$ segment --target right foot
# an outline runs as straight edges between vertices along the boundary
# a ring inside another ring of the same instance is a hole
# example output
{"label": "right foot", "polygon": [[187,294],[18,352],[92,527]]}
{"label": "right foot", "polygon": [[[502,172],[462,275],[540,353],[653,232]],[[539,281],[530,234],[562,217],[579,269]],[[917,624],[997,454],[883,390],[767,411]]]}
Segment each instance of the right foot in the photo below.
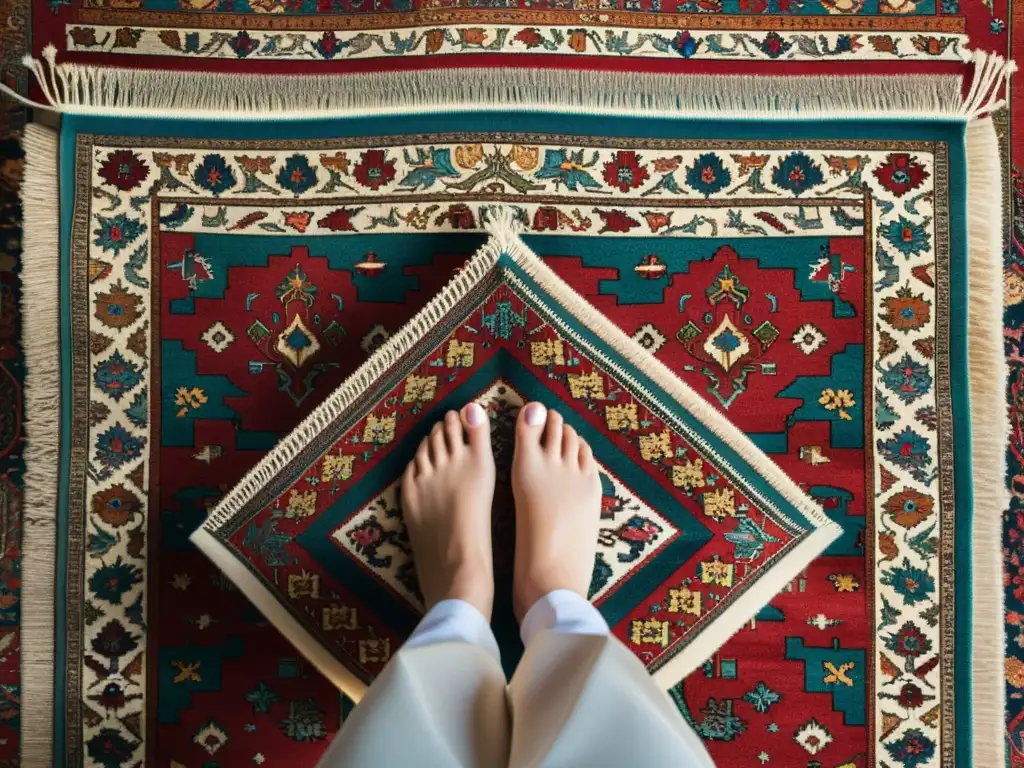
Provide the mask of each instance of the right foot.
{"label": "right foot", "polygon": [[600,519],[601,483],[591,448],[559,414],[532,401],[520,410],[517,422],[512,474],[512,486],[516,510],[516,532],[513,601],[516,617],[520,622],[536,600],[554,590],[567,588],[586,598],[593,573]]}
{"label": "right foot", "polygon": [[495,482],[495,465],[492,453],[488,416],[479,404],[470,403],[459,413],[450,410],[421,443],[414,459],[409,463],[401,483],[403,518],[408,531],[418,578],[426,609],[445,599],[462,599],[473,605],[490,621],[494,595],[491,541],[491,508]]}

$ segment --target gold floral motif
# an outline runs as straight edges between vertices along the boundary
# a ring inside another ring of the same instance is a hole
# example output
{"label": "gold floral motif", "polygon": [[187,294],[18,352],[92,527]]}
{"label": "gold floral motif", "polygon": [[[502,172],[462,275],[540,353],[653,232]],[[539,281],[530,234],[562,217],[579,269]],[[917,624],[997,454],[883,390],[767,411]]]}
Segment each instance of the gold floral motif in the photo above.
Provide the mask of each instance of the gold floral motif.
{"label": "gold floral motif", "polygon": [[631,625],[631,640],[634,645],[656,645],[666,649],[669,643],[669,623],[656,619],[649,619],[645,620],[632,620]]}
{"label": "gold floral motif", "polygon": [[463,342],[453,338],[449,343],[446,354],[445,363],[448,368],[463,367],[469,367],[473,365],[474,359],[474,350],[475,346],[473,342]]}
{"label": "gold floral motif", "polygon": [[323,166],[327,168],[332,169],[342,174],[348,174],[350,165],[350,162],[345,152],[338,151],[331,155],[320,153],[320,161]]}
{"label": "gold floral motif", "polygon": [[565,365],[563,342],[559,339],[531,342],[531,361],[533,365],[541,366],[554,365]]}
{"label": "gold floral motif", "polygon": [[846,409],[856,407],[856,401],[852,393],[848,390],[844,389],[834,390],[830,388],[822,389],[821,395],[818,401],[827,411],[836,411],[840,418],[847,420],[852,420],[852,418]]}
{"label": "gold floral motif", "polygon": [[635,402],[622,405],[610,405],[606,406],[605,415],[607,425],[609,429],[613,431],[632,430],[639,428],[639,422],[637,414],[637,408]]}
{"label": "gold floral motif", "polygon": [[372,663],[383,663],[389,661],[391,654],[390,639],[377,637],[375,638],[370,638],[359,641],[359,660],[361,664]]}
{"label": "gold floral motif", "polygon": [[180,406],[176,416],[180,418],[186,416],[190,410],[196,410],[208,401],[203,389],[196,387],[189,388],[183,387],[178,387],[175,393],[174,405]]}
{"label": "gold floral motif", "polygon": [[322,609],[322,626],[325,631],[342,630],[342,629],[353,630],[357,628],[357,609],[347,606],[334,603]]}
{"label": "gold floral motif", "polygon": [[513,145],[510,150],[509,155],[510,160],[517,165],[523,171],[532,171],[538,166],[540,155],[540,148],[535,146]]}
{"label": "gold floral motif", "polygon": [[426,376],[410,375],[406,381],[402,403],[425,402],[432,400],[435,397],[437,388],[437,376]]}
{"label": "gold floral motif", "polygon": [[292,489],[289,497],[285,514],[285,518],[303,518],[314,514],[316,510],[317,491],[313,490],[305,491],[299,491]]}
{"label": "gold floral motif", "polygon": [[482,144],[463,145],[457,146],[455,150],[455,161],[457,165],[465,169],[472,169],[482,160],[484,153]]}
{"label": "gold floral motif", "polygon": [[685,464],[677,464],[672,466],[671,471],[671,480],[674,486],[690,490],[701,487],[705,484],[702,459],[698,457],[693,460],[687,460]]}
{"label": "gold floral motif", "polygon": [[700,616],[702,608],[701,604],[702,597],[700,592],[690,590],[686,585],[681,585],[677,588],[673,588],[669,590],[669,596],[668,613],[687,613],[696,616]]}
{"label": "gold floral motif", "polygon": [[713,560],[702,562],[699,569],[702,584],[711,584],[728,588],[732,587],[734,576],[734,565],[720,561],[722,560],[714,559]]}
{"label": "gold floral motif", "polygon": [[727,517],[735,517],[735,502],[733,488],[724,487],[716,490],[705,492],[702,497],[704,514],[719,522]]}
{"label": "gold floral motif", "polygon": [[397,418],[395,414],[379,417],[373,414],[369,414],[366,420],[362,440],[365,443],[371,443],[375,445],[382,445],[391,442],[394,438]]}
{"label": "gold floral motif", "polygon": [[299,574],[289,574],[287,578],[287,591],[290,598],[295,599],[302,597],[310,597],[314,599],[319,599],[320,595],[320,578],[319,574],[309,572],[303,569]]}
{"label": "gold floral motif", "polygon": [[337,454],[329,454],[324,456],[321,477],[324,482],[345,481],[351,478],[353,474],[354,457],[353,455]]}
{"label": "gold floral motif", "polygon": [[639,446],[641,455],[644,460],[654,462],[670,457],[673,451],[669,431],[666,429],[659,433],[653,433],[639,436]]}
{"label": "gold floral motif", "polygon": [[577,374],[573,373],[568,374],[568,382],[571,396],[576,399],[602,400],[606,398],[603,381],[600,375],[595,371]]}

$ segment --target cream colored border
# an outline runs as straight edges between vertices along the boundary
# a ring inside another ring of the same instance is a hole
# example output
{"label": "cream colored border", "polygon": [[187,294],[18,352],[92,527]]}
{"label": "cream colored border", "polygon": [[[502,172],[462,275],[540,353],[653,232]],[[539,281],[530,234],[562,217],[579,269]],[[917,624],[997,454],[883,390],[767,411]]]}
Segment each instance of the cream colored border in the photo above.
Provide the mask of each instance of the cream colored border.
{"label": "cream colored border", "polygon": [[1002,171],[996,134],[990,118],[969,123],[966,130],[969,292],[968,350],[971,451],[973,486],[973,532],[971,567],[972,591],[971,605],[957,608],[972,611],[971,700],[958,705],[970,708],[973,728],[973,764],[977,766],[1003,766],[1005,762],[1005,623],[1002,561],[1002,515],[1009,505],[1006,454],[1010,432],[1007,410],[1007,365],[1003,347],[1002,242]]}
{"label": "cream colored border", "polygon": [[51,765],[53,744],[55,583],[60,434],[59,231],[58,135],[53,131],[31,123],[25,127],[23,146],[25,153],[24,179],[21,191],[24,207],[22,269],[22,332],[26,363],[25,398],[25,487],[22,536],[21,609],[21,764],[27,766]]}
{"label": "cream colored border", "polygon": [[[358,681],[292,616],[242,563],[211,535],[246,505],[363,392],[394,367],[395,362],[471,291],[495,266],[503,253],[534,278],[556,302],[668,393],[678,403],[731,448],[769,484],[818,528],[763,575],[756,590],[748,590],[704,630],[689,648],[672,659],[654,677],[667,689],[703,662],[768,601],[842,533],[840,528],[803,491],[756,447],[750,439],[669,370],[577,294],[521,242],[513,215],[508,209],[493,209],[488,226],[492,238],[439,294],[352,375],[230,491],[191,540],[236,583],[246,596],[330,679],[356,702],[365,691],[365,685]],[[628,377],[628,373],[618,365],[608,364],[618,375]]]}

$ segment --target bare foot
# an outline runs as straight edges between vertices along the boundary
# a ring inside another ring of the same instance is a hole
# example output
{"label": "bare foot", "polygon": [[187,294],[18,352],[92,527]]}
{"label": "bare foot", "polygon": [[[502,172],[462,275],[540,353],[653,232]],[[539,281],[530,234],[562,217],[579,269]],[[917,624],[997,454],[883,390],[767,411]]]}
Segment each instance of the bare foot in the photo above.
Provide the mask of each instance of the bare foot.
{"label": "bare foot", "polygon": [[494,593],[491,539],[491,508],[495,482],[495,467],[490,440],[488,416],[480,405],[471,402],[458,413],[450,410],[422,442],[403,475],[401,490],[403,512],[413,551],[416,570],[427,610],[443,599],[462,599],[472,604],[489,620],[491,615]]}
{"label": "bare foot", "polygon": [[531,402],[520,411],[517,423],[512,473],[512,485],[516,510],[516,539],[513,599],[515,613],[519,622],[537,599],[556,589],[569,589],[586,598],[593,573],[600,518],[601,486],[597,467],[590,447],[556,411],[549,411],[541,403]]}

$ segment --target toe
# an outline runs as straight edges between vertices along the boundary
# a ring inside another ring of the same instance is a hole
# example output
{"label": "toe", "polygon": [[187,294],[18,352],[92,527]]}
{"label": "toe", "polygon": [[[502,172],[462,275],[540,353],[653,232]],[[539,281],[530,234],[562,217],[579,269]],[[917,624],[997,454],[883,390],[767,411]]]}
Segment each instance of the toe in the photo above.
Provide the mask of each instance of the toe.
{"label": "toe", "polygon": [[458,412],[454,411],[448,411],[445,415],[443,423],[443,429],[446,446],[449,453],[453,453],[460,447],[464,446],[464,435],[462,426]]}
{"label": "toe", "polygon": [[548,414],[547,410],[544,405],[538,402],[527,403],[520,411],[517,420],[517,427],[516,446],[535,447],[539,445]]}
{"label": "toe", "polygon": [[562,449],[562,439],[564,424],[564,420],[560,413],[553,410],[549,412],[544,437],[544,446],[549,453],[559,454]]}
{"label": "toe", "polygon": [[475,451],[480,450],[490,450],[491,446],[489,433],[490,429],[489,419],[485,410],[478,403],[472,402],[464,406],[460,414],[471,449]]}
{"label": "toe", "polygon": [[429,438],[424,438],[421,442],[417,450],[414,460],[409,464],[415,464],[416,475],[420,477],[427,475],[432,469],[432,464],[430,456]]}
{"label": "toe", "polygon": [[577,456],[579,451],[580,438],[574,428],[566,424],[563,429],[561,448],[561,452],[563,459],[569,460]]}
{"label": "toe", "polygon": [[580,469],[586,471],[594,463],[592,449],[586,441],[580,440],[578,449],[579,465]]}
{"label": "toe", "polygon": [[407,466],[400,482],[400,487],[402,507],[403,511],[407,513],[412,508],[410,502],[418,470],[415,457]]}
{"label": "toe", "polygon": [[428,439],[431,463],[436,467],[448,457],[448,451],[445,442],[443,423],[439,422],[434,424]]}

